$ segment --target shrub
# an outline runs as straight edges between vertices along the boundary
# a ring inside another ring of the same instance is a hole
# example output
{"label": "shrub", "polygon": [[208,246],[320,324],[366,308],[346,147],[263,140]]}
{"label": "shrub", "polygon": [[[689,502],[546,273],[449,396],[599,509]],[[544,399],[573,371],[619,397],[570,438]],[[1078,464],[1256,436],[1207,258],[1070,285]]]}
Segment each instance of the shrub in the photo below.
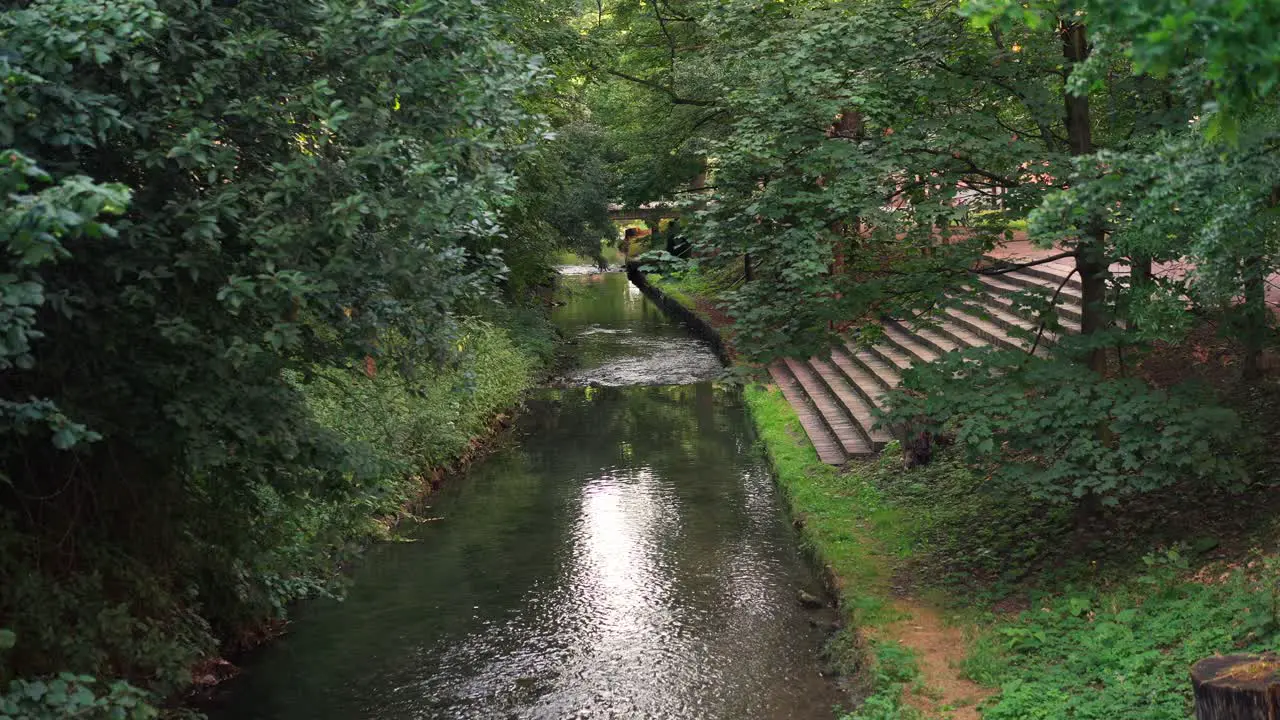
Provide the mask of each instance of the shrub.
{"label": "shrub", "polygon": [[1151,492],[1190,478],[1225,484],[1239,484],[1245,476],[1238,452],[1241,426],[1237,415],[1188,385],[1168,390],[1151,388],[1136,378],[1103,378],[1082,365],[989,348],[978,348],[945,355],[937,362],[912,367],[904,373],[902,387],[890,394],[880,422],[888,426],[953,436],[969,465],[988,471],[1012,491],[1055,502],[1066,503],[1093,496],[1105,504],[1116,504],[1124,497]]}
{"label": "shrub", "polygon": [[[332,590],[336,573],[400,478],[386,473],[386,458],[429,462],[480,423],[479,413],[517,392],[529,363],[513,362],[510,341],[458,321],[504,288],[499,217],[516,183],[512,170],[540,126],[520,102],[546,73],[507,44],[490,8],[463,0],[218,2],[198,0],[33,0],[0,10],[0,94],[0,187],[0,244],[5,250],[0,279],[0,434],[0,617],[24,642],[0,660],[0,677],[49,677],[60,671],[130,680],[164,696],[188,684],[190,662],[301,597]],[[338,378],[368,355],[384,378],[370,396],[384,402],[400,427],[376,445],[361,438],[373,415],[318,415],[311,391],[315,378]],[[508,365],[480,365],[466,358],[473,343],[482,343]],[[442,415],[417,411],[418,395],[441,405]],[[471,384],[475,391],[446,401],[445,393]],[[457,425],[436,441],[435,421]],[[407,451],[386,449],[400,439],[417,443]],[[447,378],[438,390],[422,379],[439,374]]]}

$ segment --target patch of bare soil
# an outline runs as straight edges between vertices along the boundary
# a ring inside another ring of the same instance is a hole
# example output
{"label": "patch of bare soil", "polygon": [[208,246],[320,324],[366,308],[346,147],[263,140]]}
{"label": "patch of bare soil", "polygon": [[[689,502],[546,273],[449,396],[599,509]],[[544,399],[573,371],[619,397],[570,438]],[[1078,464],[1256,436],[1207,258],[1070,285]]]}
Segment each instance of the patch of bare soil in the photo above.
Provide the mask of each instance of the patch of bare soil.
{"label": "patch of bare soil", "polygon": [[966,655],[968,645],[961,628],[947,624],[935,610],[924,604],[910,599],[899,599],[894,602],[894,608],[903,615],[903,619],[889,625],[881,633],[885,639],[894,639],[916,654],[923,681],[916,687],[909,688],[906,699],[909,704],[932,718],[946,718],[950,720],[979,720],[981,716],[977,709],[980,702],[995,692],[963,677],[959,666]]}
{"label": "patch of bare soil", "polygon": [[[1140,377],[1157,386],[1167,387],[1190,379],[1206,383],[1220,393],[1230,393],[1239,382],[1239,364],[1243,355],[1243,349],[1239,343],[1220,335],[1215,324],[1206,322],[1193,329],[1181,342],[1174,344],[1157,342],[1148,353],[1138,359],[1133,369]],[[1270,353],[1263,357],[1263,367],[1274,367],[1275,359]]]}

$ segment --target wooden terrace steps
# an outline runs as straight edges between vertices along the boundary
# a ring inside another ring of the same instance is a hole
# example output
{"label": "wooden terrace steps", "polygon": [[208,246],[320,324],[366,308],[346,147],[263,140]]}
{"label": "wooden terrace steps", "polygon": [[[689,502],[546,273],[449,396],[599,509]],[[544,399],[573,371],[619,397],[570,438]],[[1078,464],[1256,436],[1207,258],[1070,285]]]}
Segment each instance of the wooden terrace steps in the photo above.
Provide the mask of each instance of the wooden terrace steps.
{"label": "wooden terrace steps", "polygon": [[[890,434],[875,425],[874,409],[880,405],[882,396],[901,381],[902,373],[914,364],[931,362],[950,352],[992,344],[1012,349],[1029,350],[1039,329],[1034,320],[1019,310],[1013,295],[1031,290],[1049,296],[1058,291],[1058,313],[1063,332],[1078,333],[1081,314],[1080,283],[1074,276],[1062,284],[1068,268],[1051,265],[977,277],[965,295],[949,298],[949,304],[927,322],[917,323],[888,318],[882,323],[883,336],[866,344],[851,340],[825,358],[785,359],[770,366],[770,374],[798,415],[822,462],[839,466],[852,458],[874,456],[890,439]],[[1045,330],[1036,349],[1037,354],[1045,354],[1059,336]]]}

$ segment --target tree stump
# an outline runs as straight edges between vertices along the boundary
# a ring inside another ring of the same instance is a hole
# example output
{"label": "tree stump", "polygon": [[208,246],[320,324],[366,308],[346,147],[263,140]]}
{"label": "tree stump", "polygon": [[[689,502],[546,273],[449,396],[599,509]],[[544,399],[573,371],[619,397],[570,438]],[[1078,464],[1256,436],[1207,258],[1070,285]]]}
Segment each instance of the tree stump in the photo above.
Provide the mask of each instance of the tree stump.
{"label": "tree stump", "polygon": [[1191,671],[1195,700],[1195,715],[1197,720],[1280,720],[1280,657],[1272,652],[1261,655],[1225,655],[1206,658],[1193,665]]}

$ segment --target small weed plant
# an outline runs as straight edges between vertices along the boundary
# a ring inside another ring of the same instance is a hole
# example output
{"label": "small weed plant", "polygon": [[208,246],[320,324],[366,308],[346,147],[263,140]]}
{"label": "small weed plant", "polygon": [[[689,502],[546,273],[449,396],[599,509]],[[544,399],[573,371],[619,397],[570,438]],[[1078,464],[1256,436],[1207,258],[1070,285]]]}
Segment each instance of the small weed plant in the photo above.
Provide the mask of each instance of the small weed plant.
{"label": "small weed plant", "polygon": [[986,720],[1012,720],[1074,718],[1083,719],[1184,720],[1192,710],[1188,667],[1201,658],[1217,653],[1271,650],[1280,639],[1276,608],[1277,565],[1260,559],[1246,567],[1222,573],[1209,582],[1186,580],[1187,561],[1184,549],[1172,549],[1145,557],[1147,573],[1111,591],[1081,586],[1034,599],[1030,608],[979,641],[965,668],[976,682],[999,687],[1002,692],[983,709]]}

